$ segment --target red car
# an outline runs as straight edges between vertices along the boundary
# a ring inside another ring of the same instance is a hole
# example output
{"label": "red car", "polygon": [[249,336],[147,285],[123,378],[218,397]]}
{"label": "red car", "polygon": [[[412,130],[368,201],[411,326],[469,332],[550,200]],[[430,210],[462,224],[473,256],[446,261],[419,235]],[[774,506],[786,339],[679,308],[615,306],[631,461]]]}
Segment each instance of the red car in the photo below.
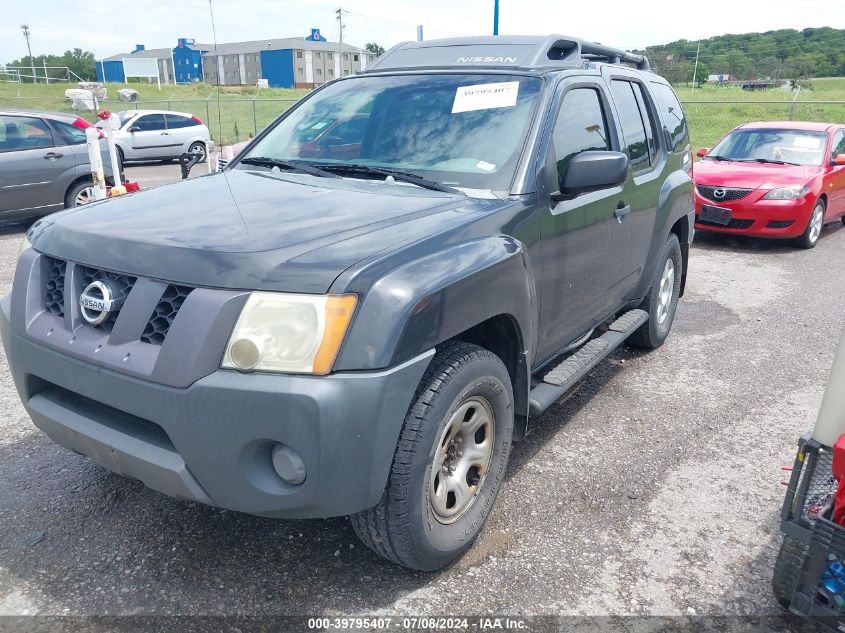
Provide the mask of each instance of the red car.
{"label": "red car", "polygon": [[711,149],[702,147],[697,154],[701,159],[694,167],[696,230],[776,238],[793,238],[803,248],[812,248],[818,241],[824,224],[838,218],[845,222],[845,126],[828,124],[797,122],[766,122],[741,125],[730,132]]}

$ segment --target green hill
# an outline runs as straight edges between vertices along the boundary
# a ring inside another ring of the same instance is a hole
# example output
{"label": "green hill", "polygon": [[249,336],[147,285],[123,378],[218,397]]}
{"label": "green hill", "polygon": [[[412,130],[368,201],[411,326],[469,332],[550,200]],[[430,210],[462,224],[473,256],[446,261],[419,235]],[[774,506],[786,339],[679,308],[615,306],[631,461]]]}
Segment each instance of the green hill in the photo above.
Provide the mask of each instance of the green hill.
{"label": "green hill", "polygon": [[697,49],[700,43],[699,64],[695,79],[699,82],[713,74],[731,75],[737,79],[804,79],[845,75],[845,30],[822,27],[799,30],[787,29],[757,33],[732,34],[716,36],[700,41],[680,40],[663,45],[647,47],[646,52],[654,69],[674,83],[692,81]]}

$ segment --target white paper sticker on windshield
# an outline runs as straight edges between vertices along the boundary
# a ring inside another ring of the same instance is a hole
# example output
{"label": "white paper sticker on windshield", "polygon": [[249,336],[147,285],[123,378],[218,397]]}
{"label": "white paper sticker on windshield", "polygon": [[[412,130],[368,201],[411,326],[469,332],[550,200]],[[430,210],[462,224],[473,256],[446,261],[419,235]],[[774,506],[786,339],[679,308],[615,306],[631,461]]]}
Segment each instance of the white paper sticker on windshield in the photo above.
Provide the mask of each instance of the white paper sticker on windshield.
{"label": "white paper sticker on windshield", "polygon": [[453,104],[452,113],[457,113],[505,107],[513,107],[516,103],[518,95],[519,85],[518,81],[495,83],[458,87]]}
{"label": "white paper sticker on windshield", "polygon": [[823,138],[819,137],[805,136],[795,136],[793,142],[793,146],[808,149],[821,149],[822,147]]}
{"label": "white paper sticker on windshield", "polygon": [[480,159],[476,165],[477,168],[486,171],[490,172],[496,169],[496,165]]}

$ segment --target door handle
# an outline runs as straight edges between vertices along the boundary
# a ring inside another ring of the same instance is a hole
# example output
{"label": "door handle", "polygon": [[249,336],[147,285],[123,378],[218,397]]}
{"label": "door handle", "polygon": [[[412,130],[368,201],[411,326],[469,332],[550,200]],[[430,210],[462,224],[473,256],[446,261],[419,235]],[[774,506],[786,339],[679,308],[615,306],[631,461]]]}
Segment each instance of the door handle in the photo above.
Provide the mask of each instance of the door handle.
{"label": "door handle", "polygon": [[614,209],[614,214],[620,224],[624,221],[625,216],[627,216],[631,211],[631,205],[625,205],[621,201],[615,210]]}
{"label": "door handle", "polygon": [[168,132],[161,132],[161,135],[168,135]]}
{"label": "door handle", "polygon": [[44,159],[53,160],[59,159],[59,158],[63,157],[63,153],[49,152],[43,156]]}

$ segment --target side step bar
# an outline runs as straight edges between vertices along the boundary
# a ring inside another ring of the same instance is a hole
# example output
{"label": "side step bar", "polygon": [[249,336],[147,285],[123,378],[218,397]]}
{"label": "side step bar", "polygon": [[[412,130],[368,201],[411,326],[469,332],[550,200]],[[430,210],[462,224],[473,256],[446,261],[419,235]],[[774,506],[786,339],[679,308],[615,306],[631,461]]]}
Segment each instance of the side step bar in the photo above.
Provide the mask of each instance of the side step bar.
{"label": "side step bar", "polygon": [[562,396],[600,362],[619,346],[644,323],[649,319],[648,314],[639,308],[627,312],[612,322],[607,331],[599,337],[591,340],[547,373],[542,382],[532,389],[529,394],[529,413],[533,416],[541,413]]}

